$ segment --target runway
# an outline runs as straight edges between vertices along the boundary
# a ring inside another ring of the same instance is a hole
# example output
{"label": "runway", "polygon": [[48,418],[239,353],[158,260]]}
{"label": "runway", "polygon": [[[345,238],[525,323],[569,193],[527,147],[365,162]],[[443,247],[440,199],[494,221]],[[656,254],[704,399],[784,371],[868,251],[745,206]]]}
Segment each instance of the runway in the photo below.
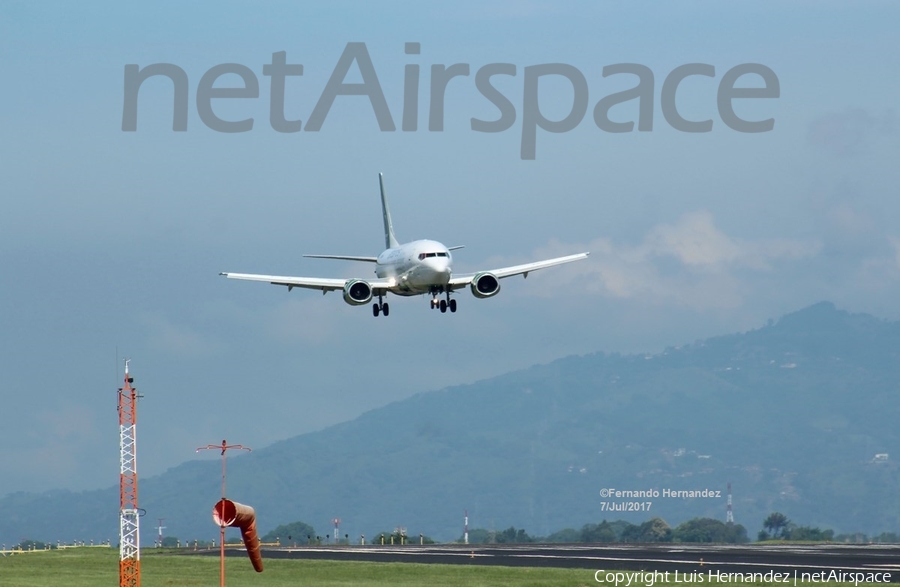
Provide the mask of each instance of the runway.
{"label": "runway", "polygon": [[[685,544],[537,545],[529,544],[507,545],[474,545],[445,544],[435,545],[375,546],[335,546],[263,547],[263,558],[316,559],[379,562],[399,562],[544,567],[581,568],[597,571],[639,571],[680,572],[683,576],[695,573],[716,576],[723,573],[778,573],[802,583],[804,576],[811,578],[806,582],[823,582],[832,571],[839,573],[880,573],[876,577],[865,582],[900,582],[900,545],[705,545]],[[228,556],[247,556],[243,550],[229,550]],[[844,576],[843,582],[855,582],[850,576]],[[812,579],[813,573],[823,573],[818,580]],[[219,554],[214,551],[203,554]]]}

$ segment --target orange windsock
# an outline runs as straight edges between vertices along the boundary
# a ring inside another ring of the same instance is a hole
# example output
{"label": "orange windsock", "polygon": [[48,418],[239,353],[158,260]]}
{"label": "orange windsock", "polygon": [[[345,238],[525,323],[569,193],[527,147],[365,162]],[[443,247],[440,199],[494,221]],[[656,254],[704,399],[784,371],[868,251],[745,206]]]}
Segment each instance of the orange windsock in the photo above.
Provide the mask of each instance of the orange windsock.
{"label": "orange windsock", "polygon": [[259,541],[256,528],[255,512],[252,507],[223,498],[213,508],[213,520],[218,526],[238,527],[241,531],[244,544],[254,569],[258,572],[263,572],[263,566]]}

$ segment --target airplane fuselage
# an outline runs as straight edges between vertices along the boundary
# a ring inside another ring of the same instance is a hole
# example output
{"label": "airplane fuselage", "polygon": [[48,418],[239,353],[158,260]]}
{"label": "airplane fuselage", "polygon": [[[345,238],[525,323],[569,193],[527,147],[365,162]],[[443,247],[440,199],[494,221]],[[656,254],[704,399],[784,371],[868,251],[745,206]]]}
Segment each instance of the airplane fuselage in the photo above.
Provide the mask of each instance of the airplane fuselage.
{"label": "airplane fuselage", "polygon": [[417,240],[384,251],[377,257],[375,271],[376,277],[393,282],[390,292],[402,296],[410,296],[431,293],[442,292],[449,282],[451,275],[452,256],[447,247],[441,243],[433,240]]}

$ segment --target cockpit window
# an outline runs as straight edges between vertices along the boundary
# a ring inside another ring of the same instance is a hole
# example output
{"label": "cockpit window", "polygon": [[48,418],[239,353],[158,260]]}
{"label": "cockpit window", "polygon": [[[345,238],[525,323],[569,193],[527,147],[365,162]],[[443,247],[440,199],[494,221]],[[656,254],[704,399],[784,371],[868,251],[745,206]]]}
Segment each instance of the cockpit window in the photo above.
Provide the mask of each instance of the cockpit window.
{"label": "cockpit window", "polygon": [[418,257],[419,260],[424,260],[425,258],[438,257],[448,257],[448,252],[433,252],[431,253],[420,253]]}

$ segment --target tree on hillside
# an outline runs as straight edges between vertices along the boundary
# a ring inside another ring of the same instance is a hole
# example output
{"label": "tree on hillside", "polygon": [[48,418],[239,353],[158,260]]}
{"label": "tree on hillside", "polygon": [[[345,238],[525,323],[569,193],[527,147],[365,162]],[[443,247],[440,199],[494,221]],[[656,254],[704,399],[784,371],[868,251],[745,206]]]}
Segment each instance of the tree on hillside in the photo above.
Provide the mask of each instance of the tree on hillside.
{"label": "tree on hillside", "polygon": [[763,522],[763,526],[772,538],[786,538],[786,533],[791,523],[789,519],[783,514],[779,512],[772,512]]}
{"label": "tree on hillside", "polygon": [[570,528],[564,528],[566,529],[559,530],[547,536],[544,540],[549,543],[576,543],[581,541],[581,532],[578,530]]}
{"label": "tree on hillside", "polygon": [[834,536],[834,532],[830,529],[822,530],[817,527],[798,526],[790,527],[785,533],[785,537],[790,540],[806,541],[829,542],[833,540]]}
{"label": "tree on hillside", "polygon": [[643,523],[639,526],[632,526],[626,529],[620,538],[620,542],[654,543],[655,542],[671,542],[673,537],[673,532],[670,526],[661,518],[656,517]]}
{"label": "tree on hillside", "polygon": [[[489,530],[481,528],[476,528],[469,530],[468,543],[470,544],[486,544],[491,542],[493,532]],[[456,542],[463,543],[465,537],[461,536]]]}
{"label": "tree on hillside", "polygon": [[873,537],[873,541],[877,543],[888,543],[895,544],[900,543],[900,537],[897,533],[891,532],[883,532],[877,536]]}
{"label": "tree on hillside", "polygon": [[726,524],[718,520],[707,518],[695,518],[681,524],[675,528],[673,535],[674,542],[683,542],[724,543],[744,543],[749,541],[746,530],[741,524]]}
{"label": "tree on hillside", "polygon": [[496,533],[494,539],[496,543],[529,543],[534,541],[534,539],[528,535],[524,529],[517,529],[511,526],[510,528]]}
{"label": "tree on hillside", "polygon": [[[609,543],[616,542],[619,537],[613,525],[604,519],[600,524],[587,524],[583,526],[580,535],[580,541],[590,543]],[[629,523],[628,526],[634,526]]]}
{"label": "tree on hillside", "polygon": [[746,543],[750,541],[746,528],[740,524],[726,524],[727,532],[725,541],[726,543],[741,544]]}
{"label": "tree on hillside", "polygon": [[315,538],[316,534],[313,527],[301,521],[297,521],[292,523],[278,526],[273,530],[261,537],[261,542],[271,543],[279,540],[282,545],[301,544],[307,544],[310,539],[309,537]]}

